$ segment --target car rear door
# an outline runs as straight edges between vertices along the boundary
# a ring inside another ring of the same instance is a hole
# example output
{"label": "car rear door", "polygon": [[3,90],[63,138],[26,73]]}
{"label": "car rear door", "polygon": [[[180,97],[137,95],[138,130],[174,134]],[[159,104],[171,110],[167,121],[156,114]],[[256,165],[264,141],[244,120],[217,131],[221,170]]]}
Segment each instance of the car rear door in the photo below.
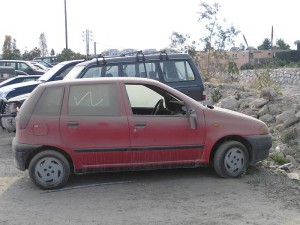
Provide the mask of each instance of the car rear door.
{"label": "car rear door", "polygon": [[93,169],[109,167],[118,167],[131,162],[131,158],[129,148],[130,148],[128,124],[127,118],[122,107],[122,99],[118,93],[118,84],[108,83],[102,84],[86,84],[71,85],[67,90],[67,94],[64,100],[64,106],[60,121],[60,125],[61,135],[66,147],[75,158],[75,168],[80,169]]}

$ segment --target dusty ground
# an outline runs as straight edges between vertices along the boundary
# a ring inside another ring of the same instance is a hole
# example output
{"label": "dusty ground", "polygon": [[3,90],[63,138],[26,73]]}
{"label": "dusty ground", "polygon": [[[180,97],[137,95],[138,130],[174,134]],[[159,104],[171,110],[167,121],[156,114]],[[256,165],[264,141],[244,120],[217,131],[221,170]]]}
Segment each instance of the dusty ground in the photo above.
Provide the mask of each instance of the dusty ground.
{"label": "dusty ground", "polygon": [[231,224],[242,225],[240,224],[272,225],[280,224],[293,225],[300,224],[300,183],[288,179],[280,175],[276,175],[272,172],[256,166],[250,168],[247,175],[239,179],[220,179],[211,169],[189,169],[137,172],[101,174],[72,177],[66,188],[91,185],[91,187],[80,188],[55,192],[44,192],[34,186],[28,178],[28,174],[14,169],[11,150],[12,134],[4,134],[0,132],[0,225],[15,225],[56,224],[60,225],[87,224],[202,224],[216,225]]}

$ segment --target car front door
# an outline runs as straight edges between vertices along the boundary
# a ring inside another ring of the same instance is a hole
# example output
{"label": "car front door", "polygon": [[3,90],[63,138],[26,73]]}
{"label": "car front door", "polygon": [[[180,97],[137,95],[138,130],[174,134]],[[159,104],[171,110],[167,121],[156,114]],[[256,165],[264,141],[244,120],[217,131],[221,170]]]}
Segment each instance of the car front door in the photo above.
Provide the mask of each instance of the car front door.
{"label": "car front door", "polygon": [[126,115],[122,111],[122,107],[120,107],[122,100],[117,90],[117,84],[106,83],[108,84],[71,85],[69,89],[69,95],[65,97],[65,102],[60,121],[60,125],[61,135],[66,147],[76,159],[75,166],[77,168],[92,169],[90,170],[108,167],[117,167],[131,162],[129,137],[128,123]]}
{"label": "car front door", "polygon": [[[137,166],[154,166],[163,164],[166,165],[175,165],[194,164],[196,160],[201,158],[203,151],[204,138],[203,129],[204,126],[200,126],[196,129],[192,129],[189,123],[189,119],[184,110],[175,110],[166,104],[170,99],[162,95],[162,91],[158,92],[147,86],[135,84],[127,84],[125,88],[126,96],[128,103],[128,116],[132,155],[132,162]],[[202,125],[203,118],[199,118],[198,124]]]}

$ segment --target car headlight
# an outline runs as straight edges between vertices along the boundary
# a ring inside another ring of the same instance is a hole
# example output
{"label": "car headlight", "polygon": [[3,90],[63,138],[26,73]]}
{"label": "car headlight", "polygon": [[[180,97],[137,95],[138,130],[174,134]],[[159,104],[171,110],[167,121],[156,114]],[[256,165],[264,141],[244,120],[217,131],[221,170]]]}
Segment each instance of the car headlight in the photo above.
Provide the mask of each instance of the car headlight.
{"label": "car headlight", "polygon": [[10,93],[10,92],[16,90],[14,89],[6,89],[8,90],[0,91],[0,99],[2,99],[6,98],[7,94]]}

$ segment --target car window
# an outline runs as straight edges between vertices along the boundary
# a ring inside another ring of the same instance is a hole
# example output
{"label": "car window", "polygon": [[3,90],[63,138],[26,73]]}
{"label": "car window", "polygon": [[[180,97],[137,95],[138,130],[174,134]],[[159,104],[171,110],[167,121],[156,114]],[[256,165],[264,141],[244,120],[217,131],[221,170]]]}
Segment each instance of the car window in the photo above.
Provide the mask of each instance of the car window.
{"label": "car window", "polygon": [[156,68],[156,64],[153,62],[142,63],[140,61],[139,63],[123,64],[122,67],[123,76],[134,77],[140,77],[145,78],[158,79],[158,72]]}
{"label": "car window", "polygon": [[168,60],[160,63],[161,69],[163,73],[164,80],[167,82],[175,82],[182,81],[195,80],[195,76],[187,60],[182,61]]}
{"label": "car window", "polygon": [[64,89],[61,87],[56,87],[54,88],[46,88],[45,90],[38,101],[34,109],[33,114],[36,115],[48,115],[52,116],[59,115],[60,113],[61,105],[63,94]]}
{"label": "car window", "polygon": [[61,73],[60,73],[55,77],[58,78],[62,78],[62,79],[72,70],[74,66],[71,66],[67,68],[66,69],[61,71]]}
{"label": "car window", "polygon": [[116,88],[114,84],[97,84],[93,85],[71,85],[68,103],[68,114],[71,115],[97,116],[116,116],[120,115],[119,105],[117,99],[117,94]]}
{"label": "car window", "polygon": [[118,69],[118,65],[114,65],[108,66],[103,65],[101,66],[94,67],[88,68],[88,69],[82,76],[82,78],[87,78],[104,77],[118,77],[119,75]]}
{"label": "car window", "polygon": [[133,115],[143,115],[178,116],[182,116],[186,115],[186,108],[184,102],[168,92],[164,90],[154,86],[148,86],[136,84],[126,84],[126,89],[128,96]]}
{"label": "car window", "polygon": [[126,90],[128,94],[129,100],[132,108],[133,107],[148,107],[153,108],[158,101],[159,100],[164,97],[147,87],[143,85],[128,85],[130,84],[126,85]]}
{"label": "car window", "polygon": [[18,63],[12,62],[8,62],[7,61],[6,66],[13,67],[15,69],[17,69],[17,65],[16,64]]}
{"label": "car window", "polygon": [[27,64],[23,63],[18,63],[18,69],[21,70],[25,70],[29,69],[29,66]]}

